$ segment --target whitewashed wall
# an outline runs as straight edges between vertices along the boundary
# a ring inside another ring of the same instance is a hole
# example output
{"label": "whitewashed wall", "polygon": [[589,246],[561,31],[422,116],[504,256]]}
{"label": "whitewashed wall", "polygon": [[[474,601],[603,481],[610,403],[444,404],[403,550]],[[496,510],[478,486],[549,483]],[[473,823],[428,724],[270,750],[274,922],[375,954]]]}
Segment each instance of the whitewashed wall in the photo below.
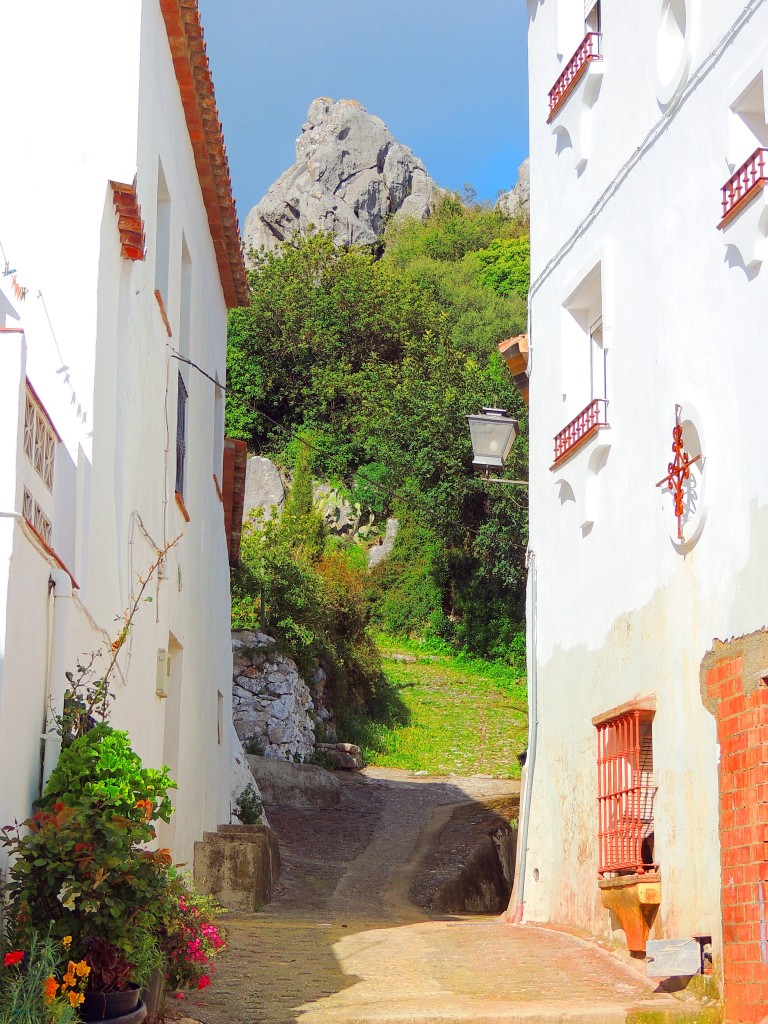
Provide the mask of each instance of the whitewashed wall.
{"label": "whitewashed wall", "polygon": [[[129,731],[134,747],[151,766],[170,760],[179,784],[174,825],[160,838],[173,846],[174,858],[191,863],[193,841],[229,818],[229,729],[218,726],[231,720],[231,651],[229,637],[229,578],[222,506],[214,483],[214,385],[189,367],[184,371],[189,394],[185,502],[190,518],[187,524],[174,498],[177,370],[171,347],[179,347],[210,374],[225,380],[226,307],[158,0],[135,0],[118,8],[93,0],[64,5],[46,1],[0,11],[0,71],[6,95],[21,97],[19,121],[6,119],[8,149],[0,165],[0,240],[29,295],[20,303],[4,278],[0,287],[18,319],[7,313],[7,325],[25,327],[28,352],[27,373],[63,438],[71,467],[55,510],[54,530],[68,537],[68,565],[80,586],[77,602],[69,602],[63,650],[46,651],[45,616],[49,615],[48,566],[20,532],[1,521],[3,551],[13,548],[10,560],[0,559],[0,590],[5,601],[0,702],[3,729],[23,708],[35,725],[16,732],[18,749],[0,745],[2,777],[25,784],[0,787],[0,819],[27,814],[32,776],[26,767],[39,760],[40,724],[47,682],[45,662],[73,667],[78,656],[116,632],[116,620],[158,547],[183,534],[168,559],[164,578],[147,591],[153,600],[141,608],[120,662],[113,724]],[[123,260],[109,179],[129,183],[135,178],[146,234],[146,261]],[[173,334],[169,339],[155,298],[156,196],[160,160],[171,198],[166,307]],[[156,695],[157,650],[168,650],[170,637],[175,645],[174,692],[165,700]],[[182,234],[191,260],[192,300],[187,339],[181,340]],[[8,495],[13,463],[4,458],[0,467],[0,492]],[[56,372],[63,360],[69,367],[70,388]],[[58,671],[52,681],[54,693],[64,684]]]}
{"label": "whitewashed wall", "polygon": [[[742,0],[686,4],[686,34],[671,65],[661,48],[660,0],[629,5],[603,2],[603,54],[599,92],[586,99],[577,91],[565,103],[577,107],[547,125],[549,91],[583,35],[582,0],[529,1],[532,259],[530,424],[531,544],[538,561],[538,651],[540,728],[525,895],[528,920],[554,920],[610,935],[609,913],[600,906],[597,882],[597,789],[595,716],[639,696],[655,693],[656,853],[663,879],[657,932],[663,936],[720,935],[720,899],[716,730],[699,694],[699,665],[713,641],[754,631],[768,622],[768,467],[762,455],[767,430],[761,410],[767,361],[764,332],[767,268],[745,270],[719,230],[721,186],[758,143],[743,137],[735,144],[730,104],[768,62],[768,7],[760,5],[748,24],[702,70],[694,89],[684,88],[746,7]],[[599,261],[601,267],[603,332],[607,354],[610,427],[553,473],[553,438],[583,406],[574,366],[587,355],[567,301]],[[654,485],[668,472],[676,402],[693,418],[706,456],[698,541],[683,552],[675,546],[671,499]],[[553,132],[567,124],[583,143],[578,172],[572,148]],[[678,68],[681,92],[673,93]]]}

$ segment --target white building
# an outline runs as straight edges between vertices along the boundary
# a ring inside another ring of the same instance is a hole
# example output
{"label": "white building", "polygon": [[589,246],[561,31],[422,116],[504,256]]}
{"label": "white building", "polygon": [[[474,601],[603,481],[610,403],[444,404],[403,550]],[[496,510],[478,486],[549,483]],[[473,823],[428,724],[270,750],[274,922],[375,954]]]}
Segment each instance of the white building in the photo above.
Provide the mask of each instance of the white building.
{"label": "white building", "polygon": [[[757,1022],[768,1004],[768,787],[768,472],[765,418],[768,198],[768,5],[762,0],[638,0],[529,0],[532,279],[529,324],[531,556],[528,599],[530,670],[538,693],[536,755],[521,902],[527,921],[556,922],[624,943],[641,956],[647,938],[697,939],[725,990],[728,1021]],[[688,456],[689,476],[673,472]],[[675,426],[681,426],[678,456],[673,451]]]}
{"label": "white building", "polygon": [[227,307],[248,302],[234,203],[195,0],[131,0],[127,3],[43,1],[3,5],[0,11],[0,79],[6,99],[0,173],[0,271],[0,438],[0,823],[25,817],[56,757],[55,741],[43,738],[48,702],[59,707],[66,679],[86,653],[110,645],[139,578],[169,541],[182,535],[149,589],[118,662],[112,723],[129,731],[133,746],[148,765],[168,764],[178,782],[175,816],[160,840],[191,866],[193,842],[229,819],[231,664],[228,563],[222,494],[223,393]]}

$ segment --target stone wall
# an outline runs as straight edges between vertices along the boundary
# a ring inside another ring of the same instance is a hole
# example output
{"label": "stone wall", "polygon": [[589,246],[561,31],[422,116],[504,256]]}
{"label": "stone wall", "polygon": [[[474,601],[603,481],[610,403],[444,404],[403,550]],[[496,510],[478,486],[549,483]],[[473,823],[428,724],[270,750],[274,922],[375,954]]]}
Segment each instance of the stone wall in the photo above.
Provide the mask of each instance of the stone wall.
{"label": "stone wall", "polygon": [[274,639],[260,632],[240,631],[232,634],[233,660],[233,720],[236,731],[245,748],[269,757],[304,761],[313,754],[315,742],[314,706],[310,692],[294,661],[278,652]]}

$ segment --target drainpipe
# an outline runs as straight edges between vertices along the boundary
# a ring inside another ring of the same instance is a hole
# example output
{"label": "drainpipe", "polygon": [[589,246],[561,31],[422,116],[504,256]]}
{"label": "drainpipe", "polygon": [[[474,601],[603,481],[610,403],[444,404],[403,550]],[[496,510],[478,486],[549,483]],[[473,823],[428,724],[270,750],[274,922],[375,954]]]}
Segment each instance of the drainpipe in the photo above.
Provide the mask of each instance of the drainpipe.
{"label": "drainpipe", "polygon": [[517,900],[512,921],[516,924],[522,923],[524,908],[524,898],[531,799],[536,757],[538,724],[537,680],[537,576],[535,551],[529,549],[528,557],[529,575],[531,586],[530,670],[529,679],[529,739],[526,763],[526,773],[523,808],[521,816],[520,855],[517,876]]}
{"label": "drainpipe", "polygon": [[[52,707],[58,714],[62,711],[65,691],[67,687],[66,671],[74,668],[69,662],[74,626],[74,597],[71,577],[66,571],[59,568],[51,568],[50,578],[53,589],[53,610],[50,647],[50,656],[47,685],[46,712],[47,730],[52,726]],[[61,738],[54,732],[45,731],[44,737],[44,750],[42,788],[43,790],[57,762],[61,748]]]}

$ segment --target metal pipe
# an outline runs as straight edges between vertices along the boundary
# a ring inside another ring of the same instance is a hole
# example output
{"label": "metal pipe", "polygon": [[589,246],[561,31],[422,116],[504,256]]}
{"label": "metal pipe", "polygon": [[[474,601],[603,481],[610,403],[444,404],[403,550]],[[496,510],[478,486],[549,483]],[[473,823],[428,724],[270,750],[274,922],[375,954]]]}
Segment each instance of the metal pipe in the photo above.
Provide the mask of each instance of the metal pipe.
{"label": "metal pipe", "polygon": [[526,762],[526,774],[524,800],[521,816],[520,857],[517,875],[517,901],[512,922],[518,925],[522,921],[524,910],[525,877],[527,857],[528,834],[530,819],[530,808],[536,757],[538,722],[537,678],[537,580],[536,557],[534,550],[529,550],[528,558],[529,574],[531,589],[530,593],[531,607],[529,645],[529,660],[530,664],[528,694],[529,698],[529,741]]}

